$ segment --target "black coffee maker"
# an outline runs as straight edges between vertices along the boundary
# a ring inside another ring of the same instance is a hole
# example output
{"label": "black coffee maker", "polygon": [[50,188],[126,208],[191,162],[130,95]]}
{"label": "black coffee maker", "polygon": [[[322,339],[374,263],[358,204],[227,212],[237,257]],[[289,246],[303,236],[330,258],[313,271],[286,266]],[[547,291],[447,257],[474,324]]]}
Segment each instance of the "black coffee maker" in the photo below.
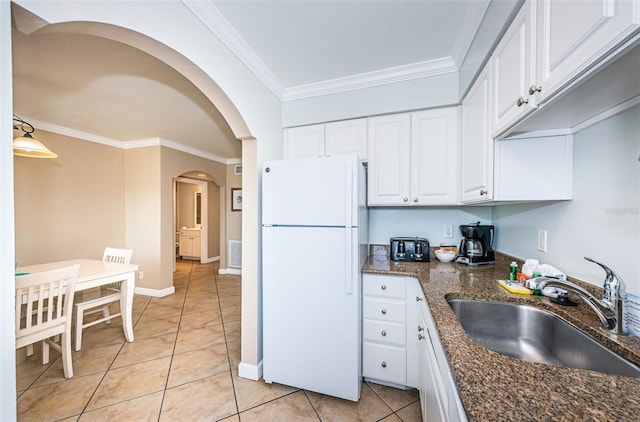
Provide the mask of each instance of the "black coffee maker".
{"label": "black coffee maker", "polygon": [[480,225],[480,222],[459,226],[463,238],[459,247],[456,262],[473,266],[478,265],[495,263],[495,258],[493,248],[493,243],[495,227],[492,225]]}

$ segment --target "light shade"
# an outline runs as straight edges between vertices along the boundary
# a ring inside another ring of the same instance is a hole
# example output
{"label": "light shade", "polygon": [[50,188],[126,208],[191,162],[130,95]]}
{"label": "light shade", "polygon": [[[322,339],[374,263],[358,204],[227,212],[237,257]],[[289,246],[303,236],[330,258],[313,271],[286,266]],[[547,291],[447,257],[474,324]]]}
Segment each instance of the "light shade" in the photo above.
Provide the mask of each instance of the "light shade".
{"label": "light shade", "polygon": [[24,135],[13,140],[13,151],[15,156],[34,158],[56,158],[58,155],[51,151],[39,141],[33,138],[29,133],[25,133]]}

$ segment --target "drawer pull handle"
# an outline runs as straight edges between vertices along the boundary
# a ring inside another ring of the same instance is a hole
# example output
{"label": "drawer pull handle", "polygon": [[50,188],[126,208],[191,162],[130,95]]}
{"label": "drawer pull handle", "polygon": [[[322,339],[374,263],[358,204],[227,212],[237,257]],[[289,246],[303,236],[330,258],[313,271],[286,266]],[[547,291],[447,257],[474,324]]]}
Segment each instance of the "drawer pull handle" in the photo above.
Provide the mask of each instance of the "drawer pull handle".
{"label": "drawer pull handle", "polygon": [[387,286],[386,288],[386,285],[381,285],[381,289],[384,290],[386,290]]}
{"label": "drawer pull handle", "polygon": [[383,330],[381,333],[381,334],[384,338],[387,334],[386,331]]}
{"label": "drawer pull handle", "polygon": [[386,368],[387,365],[386,362],[382,362],[381,365],[383,368]]}
{"label": "drawer pull handle", "polygon": [[387,314],[387,310],[386,309],[382,309],[381,312],[384,316],[385,315]]}

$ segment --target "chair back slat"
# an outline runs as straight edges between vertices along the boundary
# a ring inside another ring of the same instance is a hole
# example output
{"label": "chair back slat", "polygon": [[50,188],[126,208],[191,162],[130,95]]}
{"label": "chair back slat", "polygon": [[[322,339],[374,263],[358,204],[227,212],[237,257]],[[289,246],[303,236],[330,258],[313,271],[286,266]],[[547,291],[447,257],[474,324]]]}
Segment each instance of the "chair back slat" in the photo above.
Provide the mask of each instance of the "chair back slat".
{"label": "chair back slat", "polygon": [[103,257],[103,261],[107,262],[122,263],[129,264],[131,261],[133,250],[131,249],[123,249],[108,247],[106,247],[104,251]]}
{"label": "chair back slat", "polygon": [[56,326],[64,325],[71,314],[76,281],[79,270],[78,264],[61,269],[26,275],[16,277],[15,281],[16,287],[16,339],[47,329],[52,329]]}

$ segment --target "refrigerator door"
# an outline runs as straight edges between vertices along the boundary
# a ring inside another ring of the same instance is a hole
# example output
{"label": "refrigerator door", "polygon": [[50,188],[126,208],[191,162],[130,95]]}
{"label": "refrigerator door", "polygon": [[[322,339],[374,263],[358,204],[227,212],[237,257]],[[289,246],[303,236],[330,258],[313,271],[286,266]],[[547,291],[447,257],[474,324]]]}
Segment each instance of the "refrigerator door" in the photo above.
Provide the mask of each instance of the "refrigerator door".
{"label": "refrigerator door", "polygon": [[358,229],[305,227],[263,227],[263,374],[266,382],[275,382],[354,401],[359,400],[361,384],[361,284],[358,263]]}
{"label": "refrigerator door", "polygon": [[358,169],[359,163],[357,155],[314,159],[272,161],[263,163],[262,184],[262,225],[324,226],[353,227],[358,226]]}

